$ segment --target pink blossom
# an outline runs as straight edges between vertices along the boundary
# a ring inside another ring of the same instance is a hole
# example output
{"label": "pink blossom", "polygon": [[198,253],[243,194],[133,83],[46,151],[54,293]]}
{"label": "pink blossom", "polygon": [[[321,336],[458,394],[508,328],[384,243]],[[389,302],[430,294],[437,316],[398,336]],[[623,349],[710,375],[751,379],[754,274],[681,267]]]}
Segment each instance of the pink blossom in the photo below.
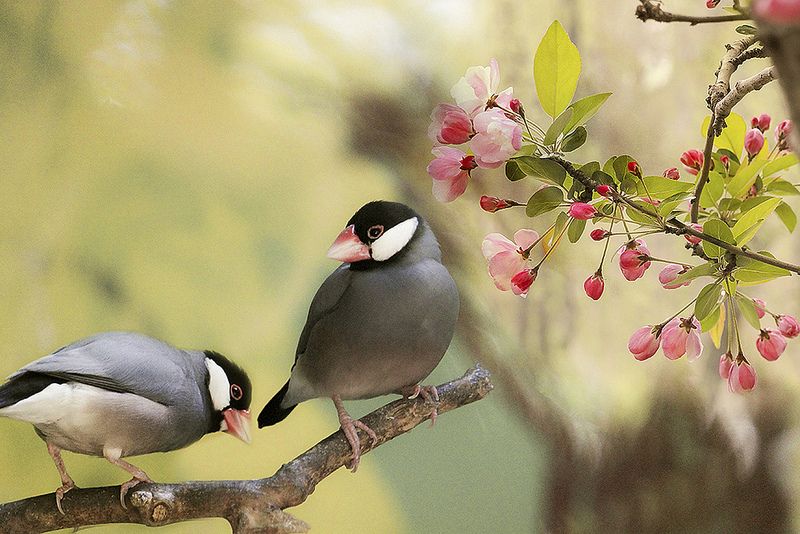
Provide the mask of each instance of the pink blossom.
{"label": "pink blossom", "polygon": [[787,119],[780,122],[776,127],[775,132],[775,136],[777,144],[777,148],[779,151],[788,150],[789,146],[789,137],[792,130],[792,121]]}
{"label": "pink blossom", "polygon": [[747,362],[743,360],[732,365],[729,374],[728,381],[729,391],[736,393],[740,393],[750,391],[756,386],[757,380],[757,376],[754,368]]}
{"label": "pink blossom", "polygon": [[675,289],[682,286],[688,286],[691,281],[687,281],[683,283],[672,283],[679,275],[689,271],[685,266],[677,264],[669,264],[661,270],[658,276],[659,281],[664,289]]}
{"label": "pink blossom", "polygon": [[753,128],[747,131],[744,141],[744,147],[746,151],[751,158],[758,154],[764,146],[764,138],[762,132],[758,129]]}
{"label": "pink blossom", "polygon": [[524,109],[522,103],[518,99],[514,98],[509,101],[509,109],[513,112],[518,114],[524,117]]}
{"label": "pink blossom", "polygon": [[482,253],[488,261],[488,270],[497,288],[503,291],[512,290],[511,278],[524,269],[528,263],[527,256],[527,249],[540,238],[536,231],[528,229],[520,229],[515,233],[513,242],[501,234],[493,233],[486,236],[482,244]]}
{"label": "pink blossom", "polygon": [[445,103],[436,106],[431,114],[431,123],[428,130],[429,137],[435,142],[458,145],[467,142],[474,132],[473,131],[471,119],[461,107]]}
{"label": "pink blossom", "polygon": [[511,288],[513,293],[523,298],[526,298],[529,289],[536,278],[538,269],[526,269],[515,274],[511,279]]}
{"label": "pink blossom", "polygon": [[786,338],[777,330],[771,329],[762,329],[756,343],[756,347],[759,353],[766,359],[770,361],[777,360],[784,351],[787,344]]}
{"label": "pink blossom", "polygon": [[606,238],[611,233],[601,228],[598,228],[591,231],[590,234],[591,239],[595,241],[600,241]]}
{"label": "pink blossom", "polygon": [[800,335],[800,323],[793,315],[778,315],[775,320],[779,330],[782,335],[787,338],[794,338]]}
{"label": "pink blossom", "polygon": [[796,0],[761,0],[754,3],[753,10],[758,17],[770,22],[782,24],[800,24],[800,1]]}
{"label": "pink blossom", "polygon": [[679,180],[680,178],[680,174],[677,168],[676,167],[672,167],[667,169],[663,171],[662,175],[673,180]]}
{"label": "pink blossom", "polygon": [[757,298],[752,299],[758,318],[760,319],[764,317],[766,312],[767,306],[765,300]]}
{"label": "pink blossom", "polygon": [[604,289],[604,280],[601,272],[596,272],[585,280],[584,285],[584,289],[588,297],[594,300],[598,300],[602,296]]}
{"label": "pink blossom", "polygon": [[467,186],[470,173],[476,166],[475,157],[455,148],[443,146],[433,147],[432,153],[437,157],[427,166],[427,171],[433,179],[433,196],[441,202],[449,202],[463,194]]}
{"label": "pink blossom", "polygon": [[610,194],[612,189],[610,185],[605,184],[601,184],[596,187],[596,189],[597,193],[604,197],[608,197]]}
{"label": "pink blossom", "polygon": [[495,168],[500,166],[521,148],[522,136],[522,126],[506,116],[504,112],[496,107],[477,114],[474,120],[474,127],[477,134],[471,139],[471,147],[475,155],[478,166],[485,168]]}
{"label": "pink blossom", "polygon": [[770,128],[771,120],[770,114],[763,113],[757,117],[755,116],[751,118],[751,127],[759,129],[762,132],[764,132]]}
{"label": "pink blossom", "polygon": [[[684,234],[684,238],[690,243],[695,245],[699,244],[702,240],[701,238],[687,233],[688,234]],[[697,223],[691,223],[689,226],[696,231],[701,232],[703,231],[703,227]]]}
{"label": "pink blossom", "polygon": [[722,0],[706,0],[706,7],[710,9],[712,9],[717,6],[720,2]]}
{"label": "pink blossom", "polygon": [[[484,110],[492,97],[496,94],[500,79],[499,66],[497,62],[493,57],[488,67],[480,66],[473,66],[468,68],[465,75],[451,88],[451,95],[457,104],[473,117],[478,113]],[[509,87],[496,96],[495,102],[506,109],[510,108],[513,90]]]}
{"label": "pink blossom", "polygon": [[691,149],[684,152],[681,156],[680,160],[689,174],[696,175],[702,167],[704,159],[703,151],[695,149]]}
{"label": "pink blossom", "polygon": [[728,380],[730,376],[731,370],[734,364],[732,356],[730,352],[724,354],[720,357],[718,370],[720,377],[724,380]]}
{"label": "pink blossom", "polygon": [[658,349],[660,344],[660,337],[657,333],[657,327],[649,325],[638,329],[633,333],[628,342],[628,350],[634,355],[635,359],[642,361],[647,359],[654,355]]}
{"label": "pink blossom", "polygon": [[634,160],[627,162],[627,170],[632,174],[638,177],[642,176],[641,170],[638,164],[635,160]]}
{"label": "pink blossom", "polygon": [[696,318],[692,317],[691,319],[674,319],[665,326],[662,332],[662,349],[665,355],[668,359],[675,360],[686,354],[688,361],[694,361],[699,357],[703,349],[703,345],[700,336],[700,323]]}
{"label": "pink blossom", "polygon": [[595,216],[597,212],[595,208],[591,205],[587,203],[581,202],[573,202],[570,206],[568,210],[568,215],[575,219],[582,220],[586,220],[590,219]]}
{"label": "pink blossom", "polygon": [[651,264],[649,260],[649,250],[643,240],[637,239],[635,242],[627,244],[625,250],[620,254],[619,261],[620,270],[625,278],[630,281],[636,280],[642,277]]}

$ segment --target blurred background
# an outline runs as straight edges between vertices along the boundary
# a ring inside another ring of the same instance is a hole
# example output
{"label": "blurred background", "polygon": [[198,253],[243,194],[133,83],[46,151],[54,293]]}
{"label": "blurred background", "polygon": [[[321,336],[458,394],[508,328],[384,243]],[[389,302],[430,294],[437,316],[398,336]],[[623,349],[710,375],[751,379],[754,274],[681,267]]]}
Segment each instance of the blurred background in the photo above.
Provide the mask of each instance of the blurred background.
{"label": "blurred background", "polygon": [[[0,2],[0,194],[3,204],[0,232],[0,369],[3,376],[69,342],[100,331],[134,329],[186,348],[213,348],[243,364],[254,379],[254,410],[258,410],[286,380],[311,296],[335,264],[324,257],[328,246],[357,207],[377,197],[408,202],[432,223],[463,296],[458,337],[429,382],[440,383],[459,376],[477,360],[495,372],[496,389],[486,400],[441,417],[433,430],[425,425],[366,456],[356,476],[342,469],[321,483],[305,505],[289,510],[320,532],[788,532],[798,526],[798,342],[792,342],[779,362],[767,363],[756,355],[753,330],[744,339],[759,373],[759,385],[750,396],[733,396],[717,376],[718,352],[704,335],[706,351],[700,361],[634,360],[625,348],[631,331],[672,315],[693,297],[692,288],[663,292],[654,268],[636,285],[624,281],[613,264],[606,267],[606,295],[596,303],[585,297],[581,283],[597,266],[603,247],[587,240],[578,247],[562,247],[524,300],[496,290],[487,274],[479,243],[492,230],[510,235],[519,227],[546,228],[547,218],[527,220],[521,210],[488,215],[477,208],[480,193],[526,200],[533,182],[508,183],[500,171],[476,172],[466,195],[446,206],[433,200],[425,168],[432,155],[426,134],[430,112],[469,66],[499,59],[503,88],[512,85],[531,116],[540,119],[532,78],[533,51],[552,19],[559,19],[581,51],[584,66],[576,97],[607,91],[615,93],[589,125],[589,142],[571,157],[583,162],[625,152],[637,158],[647,175],[677,165],[682,150],[703,147],[700,132],[706,89],[736,25],[702,26],[643,24],[632,16],[637,2],[440,0],[184,2],[133,0],[116,2]],[[133,459],[157,481],[264,477],[338,428],[332,402],[320,400],[303,403],[283,424],[256,432],[250,447],[223,435],[209,436],[185,450]],[[0,422],[0,503],[52,491],[58,486],[57,471],[30,425],[5,419]],[[79,486],[119,484],[127,474],[100,459],[65,453],[67,467]],[[797,283],[788,278],[750,291],[777,312],[800,314]],[[772,83],[736,108],[746,118],[767,111],[776,123],[787,115],[778,85]],[[797,241],[777,221],[767,221],[771,242],[753,243],[797,263]],[[166,526],[162,532],[225,532],[224,520]],[[650,240],[650,249],[660,257],[684,258],[679,242]],[[673,0],[666,7],[676,12],[705,14],[701,1]],[[356,417],[388,401],[389,397],[347,405]],[[145,526],[98,526],[103,533],[145,532]],[[750,74],[767,64],[760,59],[741,71]]]}

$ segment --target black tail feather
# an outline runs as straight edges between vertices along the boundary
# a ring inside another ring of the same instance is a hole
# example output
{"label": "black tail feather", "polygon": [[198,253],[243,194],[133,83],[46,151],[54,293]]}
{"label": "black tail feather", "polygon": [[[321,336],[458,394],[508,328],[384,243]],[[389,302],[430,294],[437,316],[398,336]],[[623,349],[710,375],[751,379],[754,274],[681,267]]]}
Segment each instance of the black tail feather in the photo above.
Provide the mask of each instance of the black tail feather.
{"label": "black tail feather", "polygon": [[276,424],[286,418],[297,405],[293,405],[287,408],[282,408],[281,403],[287,393],[289,385],[288,381],[274,396],[261,411],[257,419],[259,428]]}
{"label": "black tail feather", "polygon": [[65,380],[33,372],[27,372],[13,378],[13,379],[0,386],[0,409],[13,405],[40,392],[52,383],[63,383]]}

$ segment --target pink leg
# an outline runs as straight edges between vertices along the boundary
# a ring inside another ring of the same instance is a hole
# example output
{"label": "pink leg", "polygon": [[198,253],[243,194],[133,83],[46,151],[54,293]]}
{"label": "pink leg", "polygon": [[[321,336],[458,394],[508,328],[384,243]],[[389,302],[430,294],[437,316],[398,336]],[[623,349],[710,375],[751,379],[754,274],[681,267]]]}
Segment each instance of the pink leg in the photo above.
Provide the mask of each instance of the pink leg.
{"label": "pink leg", "polygon": [[352,472],[356,472],[360,461],[361,450],[359,436],[358,438],[357,428],[366,432],[370,437],[373,446],[377,443],[378,439],[374,431],[361,421],[356,419],[354,420],[346,411],[339,395],[332,395],[332,399],[336,408],[341,428],[352,449],[353,453],[352,461],[349,467]]}
{"label": "pink leg", "polygon": [[420,396],[425,402],[435,404],[430,416],[431,424],[433,427],[438,416],[437,405],[439,401],[438,391],[435,386],[421,386],[418,384],[410,386],[406,386],[400,389],[399,393],[406,399],[414,399]]}
{"label": "pink leg", "polygon": [[125,502],[125,497],[129,489],[137,485],[142,482],[154,482],[150,478],[144,471],[120,458],[121,451],[117,450],[104,450],[104,457],[113,464],[125,470],[134,477],[121,485],[120,494],[120,501],[123,508],[127,509]]}
{"label": "pink leg", "polygon": [[57,508],[62,515],[65,515],[61,502],[65,494],[76,486],[74,482],[67,472],[62,458],[60,453],[61,449],[47,441],[47,449],[53,460],[57,468],[63,485],[55,491]]}

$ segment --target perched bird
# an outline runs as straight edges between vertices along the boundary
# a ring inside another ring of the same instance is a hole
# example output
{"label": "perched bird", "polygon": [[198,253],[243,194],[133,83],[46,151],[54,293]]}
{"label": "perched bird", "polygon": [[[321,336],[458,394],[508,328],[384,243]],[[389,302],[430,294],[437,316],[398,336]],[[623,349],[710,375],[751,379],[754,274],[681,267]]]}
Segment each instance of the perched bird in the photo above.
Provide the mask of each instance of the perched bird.
{"label": "perched bird", "polygon": [[365,431],[374,442],[377,438],[372,430],[360,421],[352,419],[343,407],[342,400],[370,398],[397,392],[410,399],[420,395],[427,400],[439,401],[435,386],[419,385],[436,367],[450,344],[459,310],[459,297],[455,283],[441,261],[439,246],[433,233],[423,218],[406,205],[387,201],[374,201],[365,205],[354,214],[328,251],[328,257],[343,262],[323,283],[312,300],[306,323],[300,336],[290,378],[259,414],[258,423],[260,428],[278,423],[286,417],[298,403],[317,397],[330,397],[334,402],[342,429],[353,451],[350,467],[355,472],[359,463],[361,449],[356,427]]}
{"label": "perched bird", "polygon": [[130,488],[143,481],[153,482],[145,472],[121,458],[125,457],[179,449],[196,441],[206,434],[221,430],[249,442],[251,386],[248,376],[240,367],[216,352],[178,349],[158,340],[137,333],[112,332],[99,334],[73,343],[31,363],[14,373],[0,388],[0,415],[32,423],[36,432],[45,442],[60,474],[62,485],[56,491],[56,505],[63,515],[62,498],[76,485],[66,470],[60,453],[61,449],[88,455],[101,456],[130,473],[134,477],[120,486],[120,501],[125,508],[125,495]]}

